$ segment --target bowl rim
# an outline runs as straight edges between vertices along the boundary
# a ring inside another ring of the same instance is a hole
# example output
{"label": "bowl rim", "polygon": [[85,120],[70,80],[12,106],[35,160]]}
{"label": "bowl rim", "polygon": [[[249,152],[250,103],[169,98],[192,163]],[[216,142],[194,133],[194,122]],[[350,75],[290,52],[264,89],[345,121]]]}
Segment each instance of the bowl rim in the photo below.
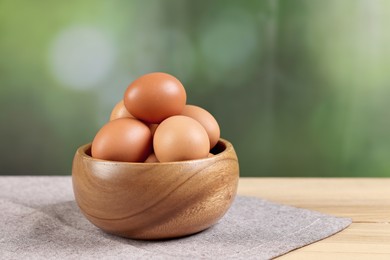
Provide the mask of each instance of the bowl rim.
{"label": "bowl rim", "polygon": [[83,160],[94,161],[103,163],[107,163],[125,165],[162,165],[189,164],[193,162],[198,162],[212,160],[217,158],[218,157],[224,156],[234,150],[233,145],[228,141],[226,139],[220,138],[218,141],[217,145],[221,143],[224,147],[223,151],[218,153],[211,157],[204,158],[191,160],[180,161],[168,162],[154,162],[150,163],[142,162],[132,162],[114,161],[95,158],[88,154],[87,155],[87,151],[91,149],[92,143],[92,142],[85,144],[81,146],[77,149],[76,154],[82,157]]}

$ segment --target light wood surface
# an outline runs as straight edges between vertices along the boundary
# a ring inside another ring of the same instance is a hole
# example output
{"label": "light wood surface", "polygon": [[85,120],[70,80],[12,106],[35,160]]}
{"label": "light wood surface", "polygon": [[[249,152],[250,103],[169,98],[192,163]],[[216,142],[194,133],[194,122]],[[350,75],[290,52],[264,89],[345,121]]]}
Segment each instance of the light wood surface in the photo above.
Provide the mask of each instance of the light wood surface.
{"label": "light wood surface", "polygon": [[337,216],[352,218],[353,222],[348,228],[328,238],[296,250],[278,258],[282,260],[301,259],[390,259],[390,178],[384,178],[260,178],[241,178],[239,182],[238,194],[258,197],[283,204],[309,209]]}

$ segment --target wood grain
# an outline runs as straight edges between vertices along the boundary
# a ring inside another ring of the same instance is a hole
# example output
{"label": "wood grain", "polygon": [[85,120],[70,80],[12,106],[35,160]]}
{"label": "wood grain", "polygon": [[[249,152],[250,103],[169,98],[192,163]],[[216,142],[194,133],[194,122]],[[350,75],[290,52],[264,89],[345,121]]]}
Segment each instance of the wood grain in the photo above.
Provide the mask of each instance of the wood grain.
{"label": "wood grain", "polygon": [[341,217],[349,217],[353,219],[353,224],[341,232],[328,238],[296,250],[278,258],[279,259],[390,259],[390,179],[386,178],[375,179],[371,178],[241,178],[239,182],[238,194],[254,196],[297,207],[306,208]]}
{"label": "wood grain", "polygon": [[278,258],[279,260],[308,259],[386,259],[386,260],[390,259],[390,225],[381,223],[354,223],[343,231],[326,239],[294,251]]}
{"label": "wood grain", "polygon": [[233,147],[228,141],[221,139],[213,151],[217,155],[206,159],[167,163],[130,163],[106,161],[95,159],[90,156],[90,143],[78,149],[74,158],[72,174],[73,186],[76,201],[86,218],[100,228],[110,233],[126,237],[140,239],[161,239],[182,236],[198,232],[209,227],[221,218],[229,208],[236,194],[239,175],[238,161]]}

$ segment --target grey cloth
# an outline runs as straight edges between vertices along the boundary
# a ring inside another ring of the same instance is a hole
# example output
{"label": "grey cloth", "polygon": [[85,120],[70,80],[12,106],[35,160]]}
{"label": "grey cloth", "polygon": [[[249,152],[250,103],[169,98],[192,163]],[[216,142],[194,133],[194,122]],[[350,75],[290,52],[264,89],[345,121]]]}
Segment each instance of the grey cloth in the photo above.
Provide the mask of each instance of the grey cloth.
{"label": "grey cloth", "polygon": [[72,189],[71,178],[67,177],[0,177],[0,259],[7,259],[164,259],[270,259],[329,236],[345,228],[351,223],[350,219],[334,217],[305,209],[301,209],[274,203],[257,198],[238,196],[229,211],[217,224],[206,230],[194,235],[182,238],[163,241],[139,241],[121,238],[103,232],[88,222],[80,212],[74,200]]}

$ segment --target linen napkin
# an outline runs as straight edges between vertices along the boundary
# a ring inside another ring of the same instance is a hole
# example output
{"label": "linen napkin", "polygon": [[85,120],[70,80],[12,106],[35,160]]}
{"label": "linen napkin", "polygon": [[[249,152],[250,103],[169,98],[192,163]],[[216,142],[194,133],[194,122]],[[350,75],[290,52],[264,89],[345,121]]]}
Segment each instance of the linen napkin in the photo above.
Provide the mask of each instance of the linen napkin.
{"label": "linen napkin", "polygon": [[161,241],[143,241],[127,239],[107,234],[88,222],[80,212],[74,200],[71,182],[71,177],[0,177],[0,259],[154,259],[269,259],[322,239],[338,232],[345,228],[351,223],[350,219],[336,217],[308,210],[283,205],[252,197],[237,196],[232,206],[225,216],[216,224],[210,228],[197,234],[181,238]]}

